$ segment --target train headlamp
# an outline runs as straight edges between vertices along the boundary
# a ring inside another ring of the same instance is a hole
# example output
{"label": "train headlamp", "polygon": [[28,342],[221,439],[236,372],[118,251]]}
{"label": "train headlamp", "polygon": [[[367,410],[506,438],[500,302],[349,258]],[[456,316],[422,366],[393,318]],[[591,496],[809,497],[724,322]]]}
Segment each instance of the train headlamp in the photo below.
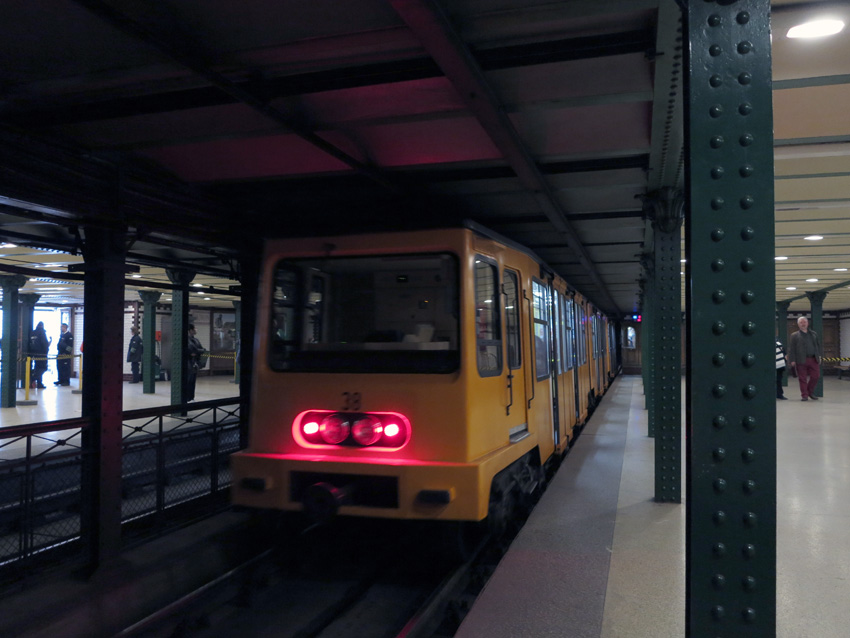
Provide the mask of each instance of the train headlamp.
{"label": "train headlamp", "polygon": [[341,446],[389,451],[400,449],[409,441],[411,434],[410,421],[402,414],[391,412],[350,413],[325,410],[308,410],[299,414],[293,422],[293,436],[301,447],[331,449]]}

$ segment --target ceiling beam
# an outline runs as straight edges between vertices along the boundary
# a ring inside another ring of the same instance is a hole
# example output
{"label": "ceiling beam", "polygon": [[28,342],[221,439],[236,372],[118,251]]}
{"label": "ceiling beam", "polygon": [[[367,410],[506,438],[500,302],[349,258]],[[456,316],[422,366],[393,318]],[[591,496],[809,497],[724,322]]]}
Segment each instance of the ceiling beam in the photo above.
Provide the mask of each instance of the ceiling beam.
{"label": "ceiling beam", "polygon": [[551,188],[523,143],[467,46],[458,35],[441,7],[433,0],[390,0],[391,5],[421,42],[429,54],[434,59],[518,176],[524,187],[533,193],[539,205],[556,230],[565,236],[567,244],[576,254],[599,293],[598,305],[607,312],[619,315],[621,312],[585,249]]}
{"label": "ceiling beam", "polygon": [[254,94],[244,85],[234,82],[209,67],[193,49],[199,49],[198,45],[184,40],[178,43],[172,41],[162,33],[136,21],[101,0],[73,0],[117,29],[148,44],[173,61],[193,71],[219,90],[281,125],[307,142],[351,168],[399,195],[406,195],[403,191],[391,178],[378,168],[364,163],[341,150],[321,137],[309,128],[297,122],[279,109],[273,106],[264,98]]}

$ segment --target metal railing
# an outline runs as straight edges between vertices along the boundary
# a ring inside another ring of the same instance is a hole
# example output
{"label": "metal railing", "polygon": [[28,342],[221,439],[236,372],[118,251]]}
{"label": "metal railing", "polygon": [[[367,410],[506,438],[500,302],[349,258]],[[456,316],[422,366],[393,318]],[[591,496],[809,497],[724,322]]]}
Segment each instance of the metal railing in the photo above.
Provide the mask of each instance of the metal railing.
{"label": "metal railing", "polygon": [[[228,506],[227,491],[230,484],[229,455],[240,448],[240,401],[238,397],[173,406],[165,406],[124,412],[122,416],[122,450],[121,507],[122,543],[128,545],[199,517],[220,511]],[[85,499],[95,498],[96,486],[83,484],[84,462],[89,453],[83,445],[84,433],[90,426],[89,419],[79,418],[0,429],[0,578],[18,573],[44,555],[81,556],[85,551],[81,534]]]}

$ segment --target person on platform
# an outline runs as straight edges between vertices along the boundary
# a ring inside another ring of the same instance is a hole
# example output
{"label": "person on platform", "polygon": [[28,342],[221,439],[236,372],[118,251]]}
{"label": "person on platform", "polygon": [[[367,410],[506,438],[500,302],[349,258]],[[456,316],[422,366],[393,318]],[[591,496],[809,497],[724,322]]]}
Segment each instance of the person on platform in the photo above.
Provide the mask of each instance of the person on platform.
{"label": "person on platform", "polygon": [[188,328],[186,374],[184,388],[184,401],[189,402],[194,400],[197,373],[200,368],[200,358],[205,350],[199,339],[195,336],[196,332],[194,325],[190,324]]}
{"label": "person on platform", "polygon": [[47,337],[43,322],[39,321],[30,338],[29,354],[33,357],[32,371],[33,375],[31,382],[36,388],[44,389],[45,387],[42,381],[42,377],[47,368],[47,358],[49,349],[52,339]]}
{"label": "person on platform", "polygon": [[69,330],[67,323],[62,323],[60,327],[60,336],[57,343],[57,358],[56,363],[58,380],[53,384],[59,386],[69,386],[73,354],[73,335]]}
{"label": "person on platform", "polygon": [[776,397],[780,400],[788,400],[784,395],[782,382],[786,367],[787,357],[782,343],[777,338],[776,343],[776,353],[775,357],[776,365]]}
{"label": "person on platform", "polygon": [[129,343],[126,361],[131,363],[132,378],[130,383],[140,383],[140,364],[142,360],[143,350],[143,343],[139,333],[138,327],[132,325],[131,330],[132,336]]}
{"label": "person on platform", "polygon": [[801,393],[802,401],[819,400],[813,393],[820,376],[819,364],[822,358],[822,347],[817,333],[808,329],[809,321],[805,316],[797,319],[798,331],[793,333],[790,337],[788,354],[793,376],[794,372],[798,378]]}

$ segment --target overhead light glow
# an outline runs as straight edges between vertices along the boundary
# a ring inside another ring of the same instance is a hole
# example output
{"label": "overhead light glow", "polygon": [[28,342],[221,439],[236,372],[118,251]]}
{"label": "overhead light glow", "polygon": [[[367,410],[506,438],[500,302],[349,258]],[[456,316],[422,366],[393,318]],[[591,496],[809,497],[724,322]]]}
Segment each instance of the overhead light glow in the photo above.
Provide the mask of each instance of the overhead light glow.
{"label": "overhead light glow", "polygon": [[130,276],[133,278],[141,278],[141,275],[139,274],[134,274]]}
{"label": "overhead light glow", "polygon": [[811,235],[806,237],[803,239],[810,241],[818,241],[823,239],[823,236],[817,235]]}
{"label": "overhead light glow", "polygon": [[816,278],[809,278],[811,279],[806,279],[806,282],[815,283],[813,282],[818,282],[818,279]]}
{"label": "overhead light glow", "polygon": [[786,256],[776,256],[775,259],[777,261],[788,260],[788,257]]}
{"label": "overhead light glow", "polygon": [[848,271],[848,268],[835,268],[834,271],[839,272],[844,272]]}
{"label": "overhead light glow", "polygon": [[199,283],[195,283],[194,282],[193,287],[203,287],[203,284]]}
{"label": "overhead light glow", "polygon": [[814,38],[823,37],[836,34],[842,31],[845,25],[843,21],[836,19],[820,19],[811,21],[792,27],[787,33],[787,38]]}
{"label": "overhead light glow", "polygon": [[797,288],[792,286],[790,287],[786,287],[786,290],[793,291],[797,289]]}

